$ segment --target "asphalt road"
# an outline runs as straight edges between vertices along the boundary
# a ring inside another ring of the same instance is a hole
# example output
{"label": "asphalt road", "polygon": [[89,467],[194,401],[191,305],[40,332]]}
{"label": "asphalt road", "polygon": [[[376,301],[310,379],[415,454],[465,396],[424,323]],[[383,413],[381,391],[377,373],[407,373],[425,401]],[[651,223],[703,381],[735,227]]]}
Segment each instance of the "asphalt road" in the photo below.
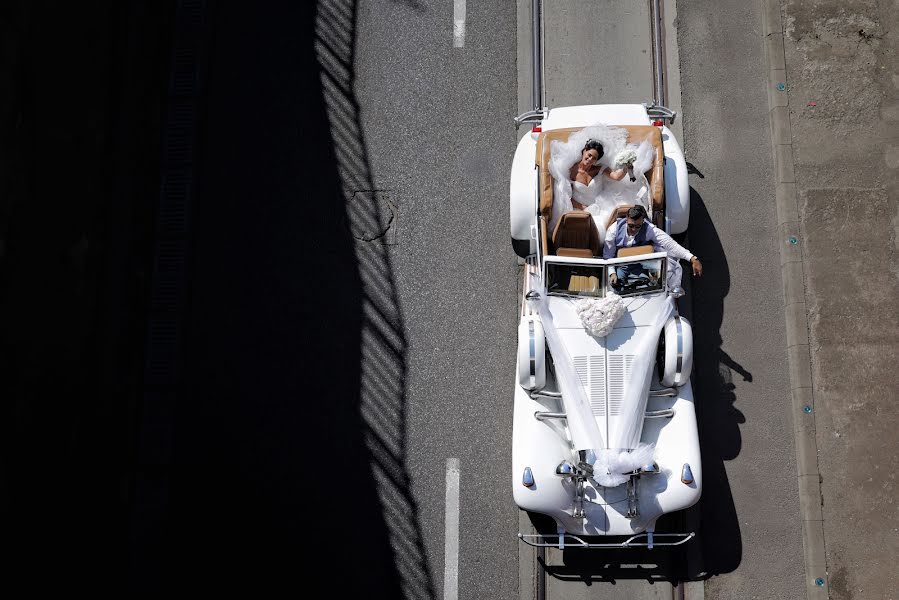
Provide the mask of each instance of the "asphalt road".
{"label": "asphalt road", "polygon": [[729,0],[725,2],[678,2],[678,28],[685,156],[695,169],[689,180],[693,189],[689,245],[703,262],[705,275],[693,285],[693,308],[696,351],[695,376],[703,456],[704,490],[700,505],[702,568],[707,574],[706,591],[711,598],[799,598],[804,596],[804,569],[795,468],[778,244],[772,157],[766,109],[766,79],[760,5]]}

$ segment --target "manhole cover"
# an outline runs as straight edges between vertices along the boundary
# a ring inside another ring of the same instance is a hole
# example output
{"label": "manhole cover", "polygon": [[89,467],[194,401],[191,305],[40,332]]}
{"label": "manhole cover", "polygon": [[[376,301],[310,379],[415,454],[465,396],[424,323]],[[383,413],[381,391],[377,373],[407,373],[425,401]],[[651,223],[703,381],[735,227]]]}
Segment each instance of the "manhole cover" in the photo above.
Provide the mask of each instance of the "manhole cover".
{"label": "manhole cover", "polygon": [[393,245],[397,243],[397,229],[399,212],[395,196],[390,190],[357,190],[348,195],[347,210],[348,226],[352,236],[360,241]]}

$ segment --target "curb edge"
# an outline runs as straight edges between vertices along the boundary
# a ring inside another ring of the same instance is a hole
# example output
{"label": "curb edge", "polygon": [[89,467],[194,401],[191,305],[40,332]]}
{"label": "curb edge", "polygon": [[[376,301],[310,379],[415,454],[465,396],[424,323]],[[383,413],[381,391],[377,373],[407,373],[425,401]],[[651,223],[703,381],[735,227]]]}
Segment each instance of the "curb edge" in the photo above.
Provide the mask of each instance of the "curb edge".
{"label": "curb edge", "polygon": [[806,304],[804,268],[801,244],[801,223],[799,219],[793,153],[789,98],[781,0],[761,0],[762,5],[769,106],[769,120],[776,179],[776,204],[779,231],[782,238],[780,245],[786,325],[788,336],[788,369],[790,375],[794,438],[797,466],[797,486],[800,502],[807,597],[815,600],[829,598],[825,544],[822,510],[823,503],[818,466],[814,401]]}

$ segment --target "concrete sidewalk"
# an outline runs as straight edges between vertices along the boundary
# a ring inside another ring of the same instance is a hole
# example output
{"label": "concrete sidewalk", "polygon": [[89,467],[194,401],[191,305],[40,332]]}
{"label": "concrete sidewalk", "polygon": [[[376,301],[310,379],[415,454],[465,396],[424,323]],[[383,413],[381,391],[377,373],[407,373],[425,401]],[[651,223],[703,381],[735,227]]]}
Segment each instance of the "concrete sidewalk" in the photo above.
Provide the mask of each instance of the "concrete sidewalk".
{"label": "concrete sidewalk", "polygon": [[897,598],[899,582],[895,561],[899,554],[899,511],[893,497],[899,456],[899,438],[894,429],[899,413],[895,400],[899,394],[899,266],[896,262],[899,231],[899,71],[895,58],[899,49],[899,22],[895,2],[883,0],[765,0],[772,126],[778,181],[778,207],[786,296],[800,490],[802,494],[809,596],[839,599]]}

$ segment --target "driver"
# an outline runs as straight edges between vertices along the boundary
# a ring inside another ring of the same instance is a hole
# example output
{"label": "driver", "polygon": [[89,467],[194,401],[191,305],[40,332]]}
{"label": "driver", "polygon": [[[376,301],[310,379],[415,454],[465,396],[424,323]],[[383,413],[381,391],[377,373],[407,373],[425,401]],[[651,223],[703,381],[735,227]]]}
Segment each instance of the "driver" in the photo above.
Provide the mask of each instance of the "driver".
{"label": "driver", "polygon": [[[668,234],[656,227],[646,219],[647,214],[644,207],[638,205],[629,209],[626,214],[626,218],[620,218],[608,228],[605,237],[603,255],[605,259],[615,258],[619,248],[652,244],[654,252],[664,251],[668,253],[669,267],[669,274],[679,270],[678,260],[688,260],[691,264],[694,276],[702,276],[702,265],[698,258],[672,239]],[[609,277],[613,284],[617,282],[618,276],[613,271]]]}
{"label": "driver", "polygon": [[651,272],[646,270],[642,262],[634,262],[636,263],[619,264],[615,266],[614,270],[610,270],[610,283],[617,289],[623,284],[628,282],[633,283],[640,280],[644,285],[658,279],[651,277]]}

